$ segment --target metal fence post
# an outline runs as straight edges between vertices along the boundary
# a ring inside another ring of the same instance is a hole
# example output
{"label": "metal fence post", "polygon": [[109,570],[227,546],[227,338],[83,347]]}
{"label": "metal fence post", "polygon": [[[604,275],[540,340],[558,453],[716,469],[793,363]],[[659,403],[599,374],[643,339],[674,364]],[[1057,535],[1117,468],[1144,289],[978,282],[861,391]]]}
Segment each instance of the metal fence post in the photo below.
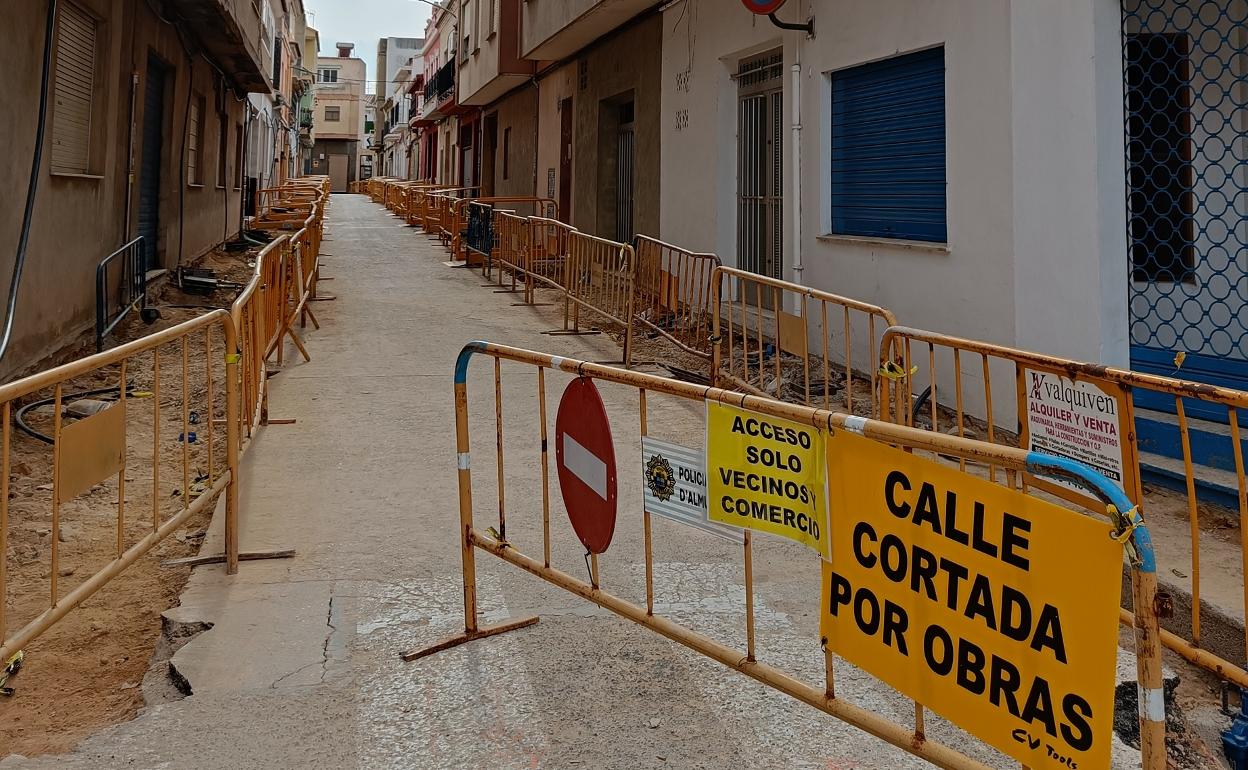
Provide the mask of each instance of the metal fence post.
{"label": "metal fence post", "polygon": [[225,546],[227,574],[232,575],[238,572],[239,555],[238,494],[240,482],[239,457],[242,440],[240,428],[240,412],[239,408],[241,383],[239,362],[241,357],[238,332],[232,319],[226,318],[222,325],[225,333],[225,370],[227,465],[230,475],[230,480],[226,493]]}

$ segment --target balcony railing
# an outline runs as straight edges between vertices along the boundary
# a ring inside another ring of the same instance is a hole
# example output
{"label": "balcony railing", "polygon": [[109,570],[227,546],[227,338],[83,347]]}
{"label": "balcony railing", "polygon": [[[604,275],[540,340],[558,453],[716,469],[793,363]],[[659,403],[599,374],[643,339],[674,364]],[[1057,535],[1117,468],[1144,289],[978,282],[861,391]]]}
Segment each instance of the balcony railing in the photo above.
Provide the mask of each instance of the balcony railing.
{"label": "balcony railing", "polygon": [[455,83],[455,72],[456,66],[454,61],[449,61],[442,66],[426,85],[424,95],[426,103],[430,102],[441,103],[453,91]]}

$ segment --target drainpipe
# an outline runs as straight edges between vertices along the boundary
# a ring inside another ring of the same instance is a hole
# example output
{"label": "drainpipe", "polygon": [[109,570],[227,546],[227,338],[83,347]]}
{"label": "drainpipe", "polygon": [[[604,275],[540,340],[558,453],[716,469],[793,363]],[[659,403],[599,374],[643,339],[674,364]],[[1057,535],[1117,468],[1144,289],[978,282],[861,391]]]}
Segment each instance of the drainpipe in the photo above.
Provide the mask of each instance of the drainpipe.
{"label": "drainpipe", "polygon": [[801,141],[802,135],[800,89],[801,68],[800,59],[801,38],[799,34],[794,49],[794,62],[791,68],[791,104],[792,124],[791,157],[792,203],[791,207],[792,223],[793,263],[794,283],[803,284],[802,239],[802,195],[801,162]]}

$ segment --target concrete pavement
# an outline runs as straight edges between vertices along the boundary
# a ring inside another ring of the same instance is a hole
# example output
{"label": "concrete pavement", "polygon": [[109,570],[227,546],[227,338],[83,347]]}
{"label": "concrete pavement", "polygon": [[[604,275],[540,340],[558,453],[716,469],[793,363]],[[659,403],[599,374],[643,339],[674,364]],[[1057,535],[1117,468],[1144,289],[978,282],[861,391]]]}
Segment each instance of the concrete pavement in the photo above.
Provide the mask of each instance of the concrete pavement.
{"label": "concrete pavement", "polygon": [[[265,768],[784,768],[927,767],[896,749],[482,554],[478,556],[479,596],[486,619],[540,613],[539,625],[404,664],[398,654],[461,630],[462,615],[451,371],[461,345],[472,338],[491,340],[594,360],[619,356],[608,338],[543,336],[555,323],[548,310],[512,306],[513,296],[484,289],[479,274],[444,267],[445,251],[360,195],[333,199],[323,288],[339,300],[315,305],[323,328],[308,335],[312,362],[290,366],[272,381],[271,416],[297,419],[297,424],[266,427],[245,458],[242,544],[248,550],[294,546],[299,556],[287,561],[245,563],[232,579],[219,567],[198,568],[170,622],[211,627],[179,650],[171,664],[193,695],[149,708],[133,721],[105,730],[65,757],[1,762],[4,767]],[[657,610],[730,643],[744,646],[740,552],[724,540],[655,521]],[[818,562],[795,546],[760,537],[756,549],[759,658],[813,682],[822,682],[823,659],[818,647]],[[524,551],[541,554],[536,389],[533,370],[503,368],[509,537]],[[602,560],[603,585],[644,602],[638,417],[635,392],[604,386],[620,463],[620,519],[612,549]],[[483,527],[495,516],[493,368],[478,360],[471,371],[477,517]],[[910,703],[840,663],[838,694],[904,725],[914,718]],[[695,446],[700,440],[704,415],[691,404],[651,398],[650,433]],[[579,576],[586,570],[551,478],[555,566]],[[928,734],[1000,767],[1007,761],[929,715]],[[547,394],[550,430],[565,376],[549,375]]]}

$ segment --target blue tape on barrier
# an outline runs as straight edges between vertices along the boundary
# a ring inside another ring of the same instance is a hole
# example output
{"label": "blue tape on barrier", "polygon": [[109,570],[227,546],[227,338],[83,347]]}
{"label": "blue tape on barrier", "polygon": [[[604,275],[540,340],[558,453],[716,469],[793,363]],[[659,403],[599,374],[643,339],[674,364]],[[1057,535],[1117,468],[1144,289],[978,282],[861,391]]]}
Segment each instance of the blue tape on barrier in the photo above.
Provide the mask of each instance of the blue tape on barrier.
{"label": "blue tape on barrier", "polygon": [[476,353],[484,351],[487,344],[485,341],[476,340],[468,343],[461,349],[456,362],[454,377],[454,384],[465,384],[469,364],[473,355]]}
{"label": "blue tape on barrier", "polygon": [[[1131,511],[1136,507],[1122,489],[1107,478],[1078,462],[1035,452],[1028,452],[1026,463],[1028,471],[1037,475],[1045,475],[1075,482],[1124,513]],[[1146,573],[1157,572],[1150,532],[1142,520],[1133,533],[1133,542],[1140,559],[1139,571]]]}

